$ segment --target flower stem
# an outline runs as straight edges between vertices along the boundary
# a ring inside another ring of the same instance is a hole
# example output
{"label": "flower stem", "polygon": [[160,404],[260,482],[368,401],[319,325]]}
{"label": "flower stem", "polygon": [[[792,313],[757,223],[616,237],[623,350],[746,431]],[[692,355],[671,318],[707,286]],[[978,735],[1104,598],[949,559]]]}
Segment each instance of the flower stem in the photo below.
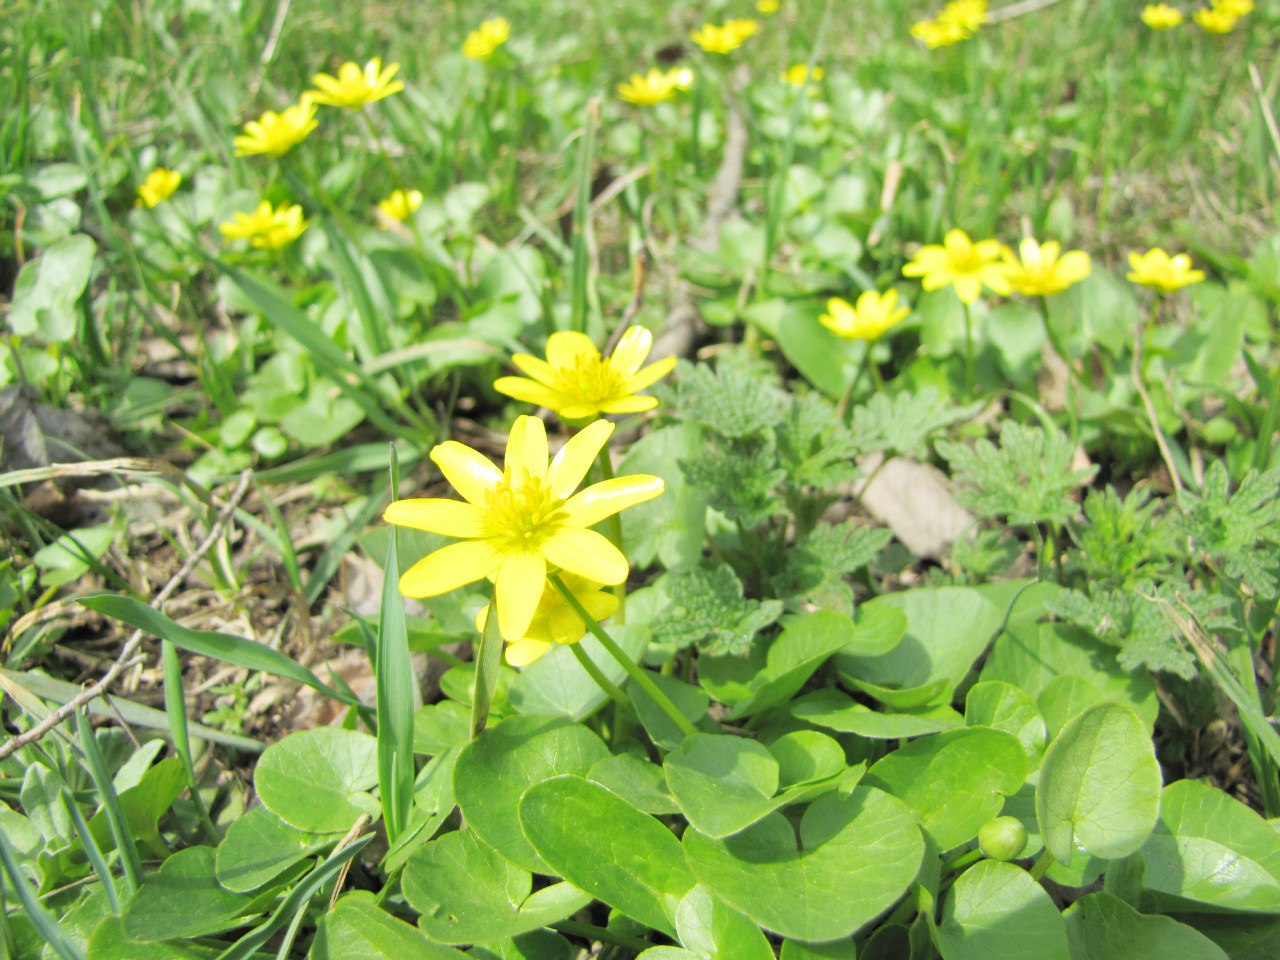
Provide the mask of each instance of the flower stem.
{"label": "flower stem", "polygon": [[964,312],[965,338],[965,373],[964,392],[968,397],[973,395],[975,387],[975,367],[972,328],[972,320],[971,305],[966,301],[962,301]]}
{"label": "flower stem", "polygon": [[1042,878],[1053,863],[1055,859],[1050,851],[1046,848],[1029,871],[1032,878],[1038,882]]}
{"label": "flower stem", "polygon": [[1079,417],[1080,395],[1083,385],[1082,377],[1069,357],[1059,335],[1050,323],[1047,298],[1043,295],[1036,298],[1043,325],[1052,348],[1066,366],[1069,374],[1067,383],[1066,410],[1068,416],[1071,442],[1076,446],[1079,436]]}
{"label": "flower stem", "polygon": [[594,663],[579,643],[569,644],[572,654],[596,684],[616,703],[625,704],[626,700],[625,696],[619,688],[605,676],[599,666]]}
{"label": "flower stem", "polygon": [[[607,520],[608,536],[610,540],[619,551],[625,554],[623,540],[623,533],[620,513],[614,513]],[[602,481],[607,481],[615,478],[609,447],[606,445],[600,452],[598,458]],[[617,597],[619,602],[618,608],[614,616],[617,625],[625,625],[626,582],[613,585],[613,591]]]}
{"label": "flower stem", "polygon": [[585,609],[574,594],[566,586],[558,573],[552,573],[549,579],[593,635],[604,648],[686,736],[696,734],[697,730],[652,680]]}

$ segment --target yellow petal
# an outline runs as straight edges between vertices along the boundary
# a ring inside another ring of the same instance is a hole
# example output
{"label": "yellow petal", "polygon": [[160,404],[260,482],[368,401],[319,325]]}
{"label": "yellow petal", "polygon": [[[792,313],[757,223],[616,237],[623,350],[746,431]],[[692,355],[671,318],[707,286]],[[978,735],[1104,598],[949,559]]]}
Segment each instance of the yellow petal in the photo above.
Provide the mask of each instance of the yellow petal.
{"label": "yellow petal", "polygon": [[568,401],[557,407],[553,408],[562,421],[575,425],[583,421],[591,420],[598,417],[601,411],[599,405],[580,401]]}
{"label": "yellow petal", "polygon": [[548,386],[552,386],[557,382],[556,374],[553,368],[543,360],[528,354],[515,354],[512,358],[513,364],[522,372],[536,381]]}
{"label": "yellow petal", "polygon": [[450,440],[440,444],[431,450],[430,457],[441,470],[445,477],[466,500],[479,506],[484,504],[488,492],[502,483],[504,475],[489,459],[466,445]]}
{"label": "yellow petal", "polygon": [[[592,485],[569,499],[563,506],[571,524],[578,527],[589,527],[622,510],[651,499],[661,494],[665,488],[664,481],[660,477],[649,475],[632,475],[603,481]],[[590,576],[590,572],[583,572],[583,576]]]}
{"label": "yellow petal", "polygon": [[384,511],[383,519],[393,524],[459,538],[479,538],[485,535],[484,511],[473,504],[461,501],[437,498],[415,498],[392,502]]}
{"label": "yellow petal", "polygon": [[557,392],[530,379],[507,376],[494,381],[493,386],[496,391],[520,401],[554,409],[563,403],[565,398]]}
{"label": "yellow petal", "polygon": [[981,282],[978,277],[970,275],[956,276],[954,284],[957,294],[963,303],[971,305],[978,299],[981,287]]}
{"label": "yellow petal", "polygon": [[1067,284],[1075,283],[1089,276],[1091,272],[1091,261],[1089,255],[1082,251],[1071,251],[1064,255],[1059,264],[1058,270],[1060,278]]}
{"label": "yellow petal", "polygon": [[499,620],[500,633],[505,638],[523,638],[527,633],[545,586],[546,572],[546,562],[541,554],[533,551],[519,551],[505,554],[497,575],[494,591]]}
{"label": "yellow petal", "polygon": [[669,357],[657,361],[629,377],[624,383],[622,389],[626,393],[632,393],[645,389],[667,375],[676,365],[677,357]]}
{"label": "yellow petal", "polygon": [[623,334],[608,361],[614,369],[626,375],[634,374],[640,367],[651,351],[653,340],[651,332],[643,326],[633,325]]}
{"label": "yellow petal", "polygon": [[547,475],[551,495],[566,500],[580,484],[614,430],[614,424],[604,420],[598,420],[586,427],[565,443],[552,462]]}
{"label": "yellow petal", "polygon": [[491,575],[499,566],[502,556],[489,540],[468,540],[441,548],[411,566],[400,578],[399,589],[404,595],[417,598],[435,596]]}
{"label": "yellow petal", "polygon": [[596,531],[563,526],[542,544],[543,555],[552,563],[569,572],[606,584],[624,583],[629,573],[629,565],[624,555],[605,537]]}
{"label": "yellow petal", "polygon": [[545,480],[548,462],[548,446],[544,423],[536,416],[519,416],[512,427],[507,441],[505,461],[507,477],[516,482],[522,482],[526,476],[540,481]]}
{"label": "yellow petal", "polygon": [[650,396],[626,396],[604,402],[600,406],[601,412],[614,415],[640,413],[655,408],[658,404],[657,398]]}
{"label": "yellow petal", "polygon": [[546,347],[547,361],[551,367],[561,371],[571,369],[581,361],[592,363],[599,361],[600,355],[593,342],[587,335],[574,331],[561,331],[551,335],[548,339]]}
{"label": "yellow petal", "polygon": [[507,645],[505,652],[505,659],[510,666],[519,668],[527,666],[539,659],[551,649],[552,644],[546,641],[523,639]]}

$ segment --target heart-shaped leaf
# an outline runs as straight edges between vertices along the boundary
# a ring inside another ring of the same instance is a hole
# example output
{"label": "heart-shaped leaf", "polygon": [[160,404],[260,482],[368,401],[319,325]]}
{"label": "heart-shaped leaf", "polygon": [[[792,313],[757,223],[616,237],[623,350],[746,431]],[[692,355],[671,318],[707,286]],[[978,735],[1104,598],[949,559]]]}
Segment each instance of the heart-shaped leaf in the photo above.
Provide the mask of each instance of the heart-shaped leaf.
{"label": "heart-shaped leaf", "polygon": [[1124,901],[1106,892],[1088,894],[1074,903],[1064,913],[1072,960],[1208,960],[1228,960],[1228,955],[1218,945],[1194,928],[1169,917],[1141,914]]}
{"label": "heart-shaped leaf", "polygon": [[298,830],[290,826],[263,807],[257,807],[235,820],[230,826],[216,853],[215,870],[218,881],[229,890],[246,893],[257,889],[304,859],[334,844],[342,835],[337,833],[318,834]]}
{"label": "heart-shaped leaf", "polygon": [[674,936],[673,920],[678,903],[696,882],[686,866],[679,842],[662,823],[638,810],[609,789],[576,776],[562,776],[540,782],[528,790],[519,804],[519,817],[528,840],[551,868],[576,886],[648,926]]}
{"label": "heart-shaped leaf", "polygon": [[298,830],[316,833],[348,831],[362,813],[376,817],[381,808],[368,791],[378,782],[377,740],[366,734],[333,726],[293,733],[264,750],[256,768],[254,782],[264,806],[283,821]]}
{"label": "heart-shaped leaf", "polygon": [[664,762],[665,774],[672,793],[692,825],[706,836],[721,838],[737,832],[776,808],[773,799],[779,784],[779,765],[774,756],[759,742],[738,737],[709,734],[697,734],[687,738]]}
{"label": "heart-shaped leaf", "polygon": [[127,935],[136,940],[151,941],[176,940],[206,936],[239,927],[256,914],[254,898],[226,890],[215,879],[215,851],[212,847],[198,846],[180,851],[166,859],[158,872],[148,877],[130,903],[124,915],[124,928]]}
{"label": "heart-shaped leaf", "polygon": [[851,733],[868,739],[889,740],[917,737],[964,726],[963,717],[948,705],[903,712],[875,711],[838,690],[826,689],[796,699],[789,708],[791,715],[806,722],[842,733]]}
{"label": "heart-shaped leaf", "polygon": [[681,901],[676,910],[675,922],[679,941],[697,957],[706,957],[712,960],[774,960],[774,955],[767,939],[759,927],[740,913],[724,905],[699,883]]}
{"label": "heart-shaped leaf", "polygon": [[828,792],[812,803],[801,818],[799,836],[787,818],[775,812],[740,833],[723,840],[711,839],[692,829],[684,834],[685,854],[697,878],[717,896],[769,930],[794,939],[820,942],[849,936],[894,904],[915,879],[924,853],[924,839],[904,803],[875,788],[860,787],[846,795]]}
{"label": "heart-shaped leaf", "polygon": [[311,960],[432,960],[465,960],[465,954],[446,946],[433,942],[421,931],[389,914],[377,906],[371,894],[362,891],[349,894],[341,898],[332,911],[322,914],[309,956]]}
{"label": "heart-shaped leaf", "polygon": [[981,681],[970,688],[965,701],[965,722],[971,726],[985,726],[1005,731],[1015,736],[1022,745],[1032,769],[1038,765],[1045,748],[1047,733],[1045,723],[1033,698],[1013,685],[1002,681]]}
{"label": "heart-shaped leaf", "polygon": [[1072,960],[1064,922],[1048,893],[1025,870],[1012,864],[985,859],[969,868],[956,882],[948,894],[937,930],[937,946],[944,960]]}

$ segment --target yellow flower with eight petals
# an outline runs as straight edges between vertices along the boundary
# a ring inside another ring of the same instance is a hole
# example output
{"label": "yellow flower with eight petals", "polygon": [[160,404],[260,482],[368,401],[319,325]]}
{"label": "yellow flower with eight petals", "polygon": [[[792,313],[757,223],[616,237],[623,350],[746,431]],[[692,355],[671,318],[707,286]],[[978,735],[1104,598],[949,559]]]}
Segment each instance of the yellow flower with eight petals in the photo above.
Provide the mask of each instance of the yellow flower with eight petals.
{"label": "yellow flower with eight petals", "polygon": [[1184,21],[1184,16],[1181,11],[1165,3],[1148,4],[1142,11],[1140,16],[1143,23],[1154,30],[1169,30],[1178,26]]}
{"label": "yellow flower with eight petals", "polygon": [[925,245],[902,270],[904,276],[922,278],[922,286],[928,292],[953,284],[957,294],[966,306],[978,300],[983,284],[1000,295],[1008,295],[1011,286],[1001,263],[1003,248],[997,240],[985,240],[974,243],[963,230],[953,229],[946,234],[943,245]]}
{"label": "yellow flower with eight petals", "polygon": [[529,377],[501,377],[494,382],[494,389],[505,395],[554,410],[563,421],[578,421],[604,414],[625,414],[647,411],[658,405],[656,397],[635,395],[670,373],[677,358],[665,358],[640,369],[652,349],[653,335],[644,327],[632,326],[623,335],[609,358],[603,359],[591,339],[581,332],[562,331],[552,334],[546,342],[546,361],[527,354],[514,354],[513,363]]}
{"label": "yellow flower with eight petals", "polygon": [[780,73],[780,78],[783,83],[798,87],[805,85],[806,81],[815,82],[822,80],[825,75],[824,68],[815,65],[811,74],[807,64],[798,62]]}
{"label": "yellow flower with eight petals", "polygon": [[262,249],[279,249],[291,243],[305,231],[307,224],[302,215],[302,208],[298,205],[283,205],[274,209],[269,201],[263,200],[252,213],[247,214],[240,212],[233,214],[233,220],[220,224],[219,229],[226,239],[247,239],[251,247]]}
{"label": "yellow flower with eight petals", "polygon": [[[539,659],[550,650],[553,644],[571,645],[580,641],[586,633],[586,625],[556,587],[548,580],[545,585],[532,621],[522,638],[507,638],[505,657],[507,663],[515,667],[524,667]],[[593,619],[600,623],[615,613],[621,603],[616,593],[603,591],[600,584],[579,576],[565,573],[561,576],[564,584]],[[486,604],[479,612],[475,621],[476,629],[483,633],[491,606]]]}
{"label": "yellow flower with eight petals", "polygon": [[646,75],[632,74],[631,80],[617,84],[617,92],[624,101],[642,106],[651,106],[674,97],[678,88],[672,75],[674,71],[663,71],[653,67]]}
{"label": "yellow flower with eight petals", "polygon": [[1091,271],[1091,262],[1088,254],[1082,251],[1071,251],[1060,257],[1060,244],[1056,241],[1048,241],[1042,244],[1029,237],[1020,241],[1018,257],[1006,248],[1004,256],[1007,275],[1013,289],[1020,294],[1031,297],[1057,294],[1087,277]]}
{"label": "yellow flower with eight petals", "polygon": [[626,508],[654,498],[664,491],[663,479],[649,475],[631,475],[603,481],[574,493],[614,429],[610,421],[595,421],[571,438],[550,462],[545,427],[537,417],[521,416],[515,422],[508,437],[504,471],[474,449],[448,440],[432,449],[430,457],[464,499],[402,499],[389,504],[383,518],[391,523],[460,539],[422,558],[400,576],[400,591],[411,598],[436,596],[481,579],[493,576],[500,634],[507,639],[527,637],[546,584],[548,564],[607,586],[624,583],[630,571],[626,558],[605,536],[589,528]]}
{"label": "yellow flower with eight petals", "polygon": [[1154,248],[1143,254],[1132,252],[1128,255],[1131,271],[1127,275],[1127,280],[1166,293],[1171,293],[1183,287],[1197,283],[1205,279],[1205,272],[1192,268],[1190,257],[1186,254],[1179,254],[1171,257],[1162,248]]}
{"label": "yellow flower with eight petals", "polygon": [[137,197],[135,205],[152,208],[167,199],[177,190],[183,179],[181,174],[176,171],[161,167],[151,171],[137,189]]}
{"label": "yellow flower with eight petals", "polygon": [[304,93],[299,102],[279,113],[268,111],[264,112],[258,120],[246,123],[244,133],[234,138],[235,156],[262,155],[279,157],[305,138],[318,125],[315,116],[315,103],[309,94]]}
{"label": "yellow flower with eight petals", "polygon": [[860,294],[854,306],[840,298],[831,298],[827,305],[828,312],[818,318],[822,324],[840,337],[851,340],[875,341],[909,314],[909,309],[906,305],[898,306],[898,291],[891,289],[882,295],[875,291],[868,290]]}
{"label": "yellow flower with eight petals", "polygon": [[420,207],[423,200],[423,194],[415,189],[411,190],[395,189],[388,197],[377,204],[377,210],[388,219],[402,222],[406,220]]}
{"label": "yellow flower with eight petals", "polygon": [[1219,34],[1225,34],[1231,32],[1235,27],[1239,18],[1228,9],[1216,6],[1212,8],[1203,8],[1194,12],[1193,18],[1198,25],[1207,32]]}
{"label": "yellow flower with eight petals", "polygon": [[510,38],[510,24],[504,17],[494,17],[484,21],[477,30],[470,32],[461,50],[468,58],[481,61],[489,59],[495,51]]}
{"label": "yellow flower with eight petals", "polygon": [[740,47],[745,40],[756,33],[759,25],[756,21],[747,19],[729,20],[722,25],[707,23],[690,33],[690,38],[707,53],[727,54]]}
{"label": "yellow flower with eight petals", "polygon": [[316,104],[350,108],[360,108],[403,90],[405,85],[400,81],[392,79],[401,66],[397,63],[390,64],[384,69],[379,58],[374,58],[365,64],[363,71],[355,62],[346,62],[340,66],[337,77],[322,73],[314,74],[312,81],[318,89],[307,91]]}

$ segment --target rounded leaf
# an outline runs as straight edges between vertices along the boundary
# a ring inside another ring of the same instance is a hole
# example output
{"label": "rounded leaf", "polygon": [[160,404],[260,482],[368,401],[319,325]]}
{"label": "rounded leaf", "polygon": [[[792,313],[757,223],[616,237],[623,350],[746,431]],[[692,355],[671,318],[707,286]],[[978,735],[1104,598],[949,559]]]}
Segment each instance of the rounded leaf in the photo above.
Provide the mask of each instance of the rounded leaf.
{"label": "rounded leaf", "polygon": [[298,830],[315,833],[348,831],[361,814],[377,815],[381,807],[368,792],[378,781],[376,739],[368,734],[332,727],[325,727],[292,734],[266,748],[258,762],[254,779],[255,787],[264,806],[287,824]]}
{"label": "rounded leaf", "polygon": [[937,947],[945,960],[1071,960],[1065,924],[1049,894],[1025,870],[1011,864],[987,860],[975,864],[958,879],[947,896],[937,934]]}

